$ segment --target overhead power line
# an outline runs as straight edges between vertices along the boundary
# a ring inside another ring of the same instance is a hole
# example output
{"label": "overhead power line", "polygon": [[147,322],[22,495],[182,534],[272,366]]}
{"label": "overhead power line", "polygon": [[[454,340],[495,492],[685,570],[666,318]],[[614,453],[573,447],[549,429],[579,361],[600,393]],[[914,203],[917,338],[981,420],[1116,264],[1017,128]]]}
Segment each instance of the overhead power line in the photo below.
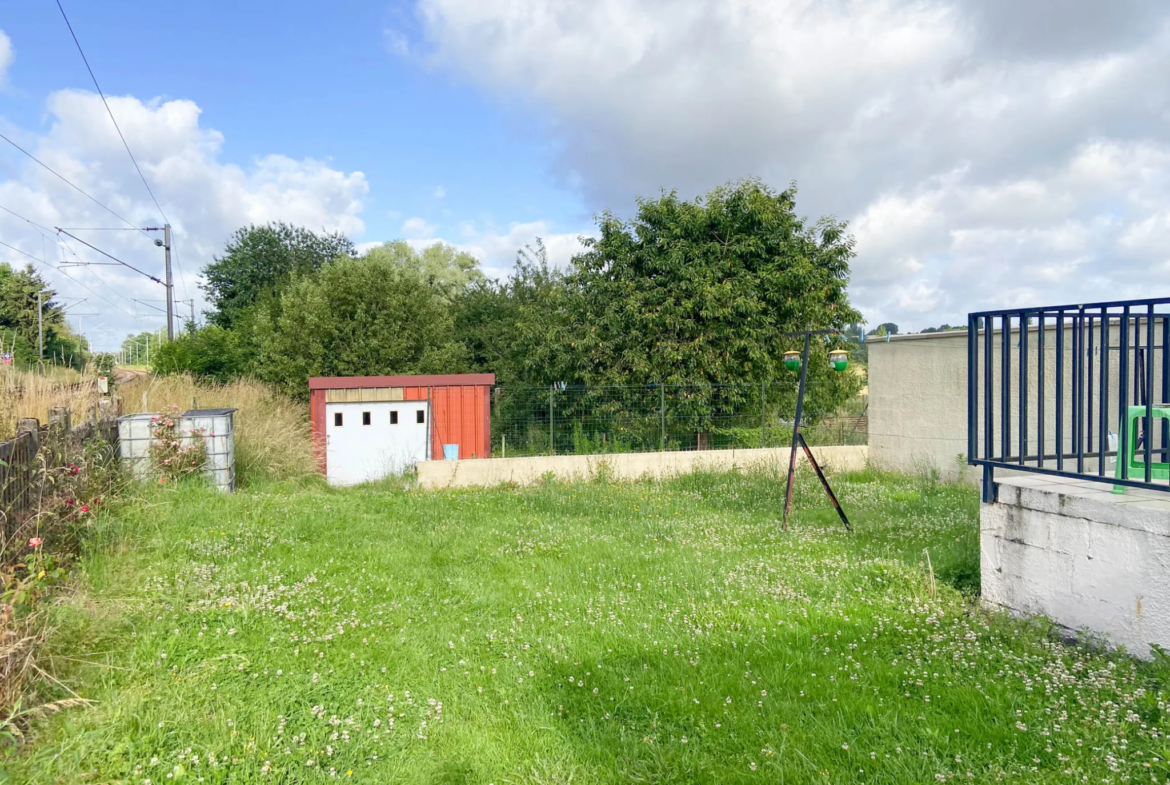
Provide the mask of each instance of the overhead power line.
{"label": "overhead power line", "polygon": [[138,273],[147,277],[156,282],[165,286],[165,283],[160,279],[127,263],[122,260],[68,232],[58,228],[57,231],[68,236],[104,256]]}
{"label": "overhead power line", "polygon": [[[170,222],[156,197],[119,126],[93,70],[88,61],[83,49],[60,0],[55,1],[86,68],[129,157],[154,204],[166,223]],[[176,254],[175,259],[179,272],[180,282],[186,295],[184,276]]]}
{"label": "overhead power line", "polygon": [[58,7],[97,91],[126,150],[149,195],[162,216],[166,219],[165,214],[158,202],[126,140],[110,108],[108,103],[67,16],[60,1],[56,0]]}
{"label": "overhead power line", "polygon": [[143,230],[104,204],[56,171],[2,133],[0,133],[0,138],[28,157],[43,168],[97,205],[135,230],[141,231],[149,237]]}
{"label": "overhead power line", "polygon": [[6,207],[0,204],[0,210],[3,210],[17,218],[26,222],[37,228],[42,229],[49,232],[53,232],[53,229],[42,224],[40,224]]}
{"label": "overhead power line", "polygon": [[[79,286],[105,302],[131,316],[135,316],[133,313],[118,305],[71,276],[63,270],[56,270],[70,280]],[[25,256],[50,270],[55,270],[53,267],[40,259],[4,241],[0,241],[0,246],[4,246]]]}

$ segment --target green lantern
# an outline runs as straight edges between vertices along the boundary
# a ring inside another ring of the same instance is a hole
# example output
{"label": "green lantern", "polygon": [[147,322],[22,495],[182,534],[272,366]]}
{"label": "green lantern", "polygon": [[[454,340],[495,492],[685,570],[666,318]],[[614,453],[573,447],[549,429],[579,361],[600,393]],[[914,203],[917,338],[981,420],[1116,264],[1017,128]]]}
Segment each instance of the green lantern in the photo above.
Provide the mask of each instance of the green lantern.
{"label": "green lantern", "polygon": [[787,370],[792,371],[798,371],[801,366],[801,353],[796,351],[788,351],[783,354],[784,365]]}
{"label": "green lantern", "polygon": [[848,353],[846,350],[838,349],[829,353],[831,367],[838,372],[844,372],[848,366]]}

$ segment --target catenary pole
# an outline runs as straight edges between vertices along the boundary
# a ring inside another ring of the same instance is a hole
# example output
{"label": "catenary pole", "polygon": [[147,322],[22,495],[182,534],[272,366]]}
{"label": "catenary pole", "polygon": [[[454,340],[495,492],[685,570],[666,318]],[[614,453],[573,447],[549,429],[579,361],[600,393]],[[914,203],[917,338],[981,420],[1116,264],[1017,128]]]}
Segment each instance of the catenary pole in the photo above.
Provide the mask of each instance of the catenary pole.
{"label": "catenary pole", "polygon": [[173,285],[171,255],[171,227],[168,222],[164,227],[165,274],[166,286],[167,335],[168,341],[173,341],[174,335],[173,302]]}
{"label": "catenary pole", "polygon": [[39,370],[43,373],[43,304],[42,293],[39,289],[37,294],[38,306],[38,360]]}

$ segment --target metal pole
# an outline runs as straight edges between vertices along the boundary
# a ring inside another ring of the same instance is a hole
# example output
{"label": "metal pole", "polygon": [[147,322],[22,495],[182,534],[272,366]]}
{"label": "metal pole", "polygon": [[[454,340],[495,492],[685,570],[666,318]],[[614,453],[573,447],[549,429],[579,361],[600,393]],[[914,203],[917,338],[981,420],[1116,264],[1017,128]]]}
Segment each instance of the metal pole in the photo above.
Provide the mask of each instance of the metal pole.
{"label": "metal pole", "polygon": [[801,373],[798,390],[798,396],[793,427],[793,433],[790,454],[790,463],[787,480],[787,485],[783,515],[783,527],[786,531],[788,527],[788,519],[791,505],[797,450],[800,443],[800,428],[806,380],[810,342],[810,336],[807,332],[805,336],[801,367]]}
{"label": "metal pole", "polygon": [[666,433],[665,412],[665,386],[660,384],[660,423],[661,439],[660,450],[664,452],[665,450]]}
{"label": "metal pole", "polygon": [[193,298],[189,301],[190,307],[190,317],[191,331],[194,332],[195,328],[195,303]]}
{"label": "metal pole", "polygon": [[760,447],[762,448],[766,447],[766,383],[761,380],[761,400],[760,404],[761,408],[761,442]]}
{"label": "metal pole", "polygon": [[169,223],[164,225],[165,274],[166,286],[167,337],[169,342],[174,340],[173,301],[173,286],[171,256],[171,227]]}
{"label": "metal pole", "polygon": [[549,398],[550,408],[550,456],[555,455],[555,437],[554,424],[555,420],[554,409],[554,397],[555,385],[550,385],[550,394]]}
{"label": "metal pole", "polygon": [[42,293],[39,289],[37,293],[38,305],[38,363],[43,373],[43,306]]}

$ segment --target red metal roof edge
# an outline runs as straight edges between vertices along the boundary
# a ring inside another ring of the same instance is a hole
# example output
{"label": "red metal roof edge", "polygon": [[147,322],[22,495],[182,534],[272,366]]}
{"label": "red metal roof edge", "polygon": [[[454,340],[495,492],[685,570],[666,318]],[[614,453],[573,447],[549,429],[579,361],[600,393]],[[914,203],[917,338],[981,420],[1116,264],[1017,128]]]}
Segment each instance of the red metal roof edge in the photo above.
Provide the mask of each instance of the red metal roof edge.
{"label": "red metal roof edge", "polygon": [[495,373],[470,374],[418,375],[384,376],[327,377],[309,377],[309,389],[348,389],[374,387],[432,387],[455,386],[490,386],[495,384]]}

